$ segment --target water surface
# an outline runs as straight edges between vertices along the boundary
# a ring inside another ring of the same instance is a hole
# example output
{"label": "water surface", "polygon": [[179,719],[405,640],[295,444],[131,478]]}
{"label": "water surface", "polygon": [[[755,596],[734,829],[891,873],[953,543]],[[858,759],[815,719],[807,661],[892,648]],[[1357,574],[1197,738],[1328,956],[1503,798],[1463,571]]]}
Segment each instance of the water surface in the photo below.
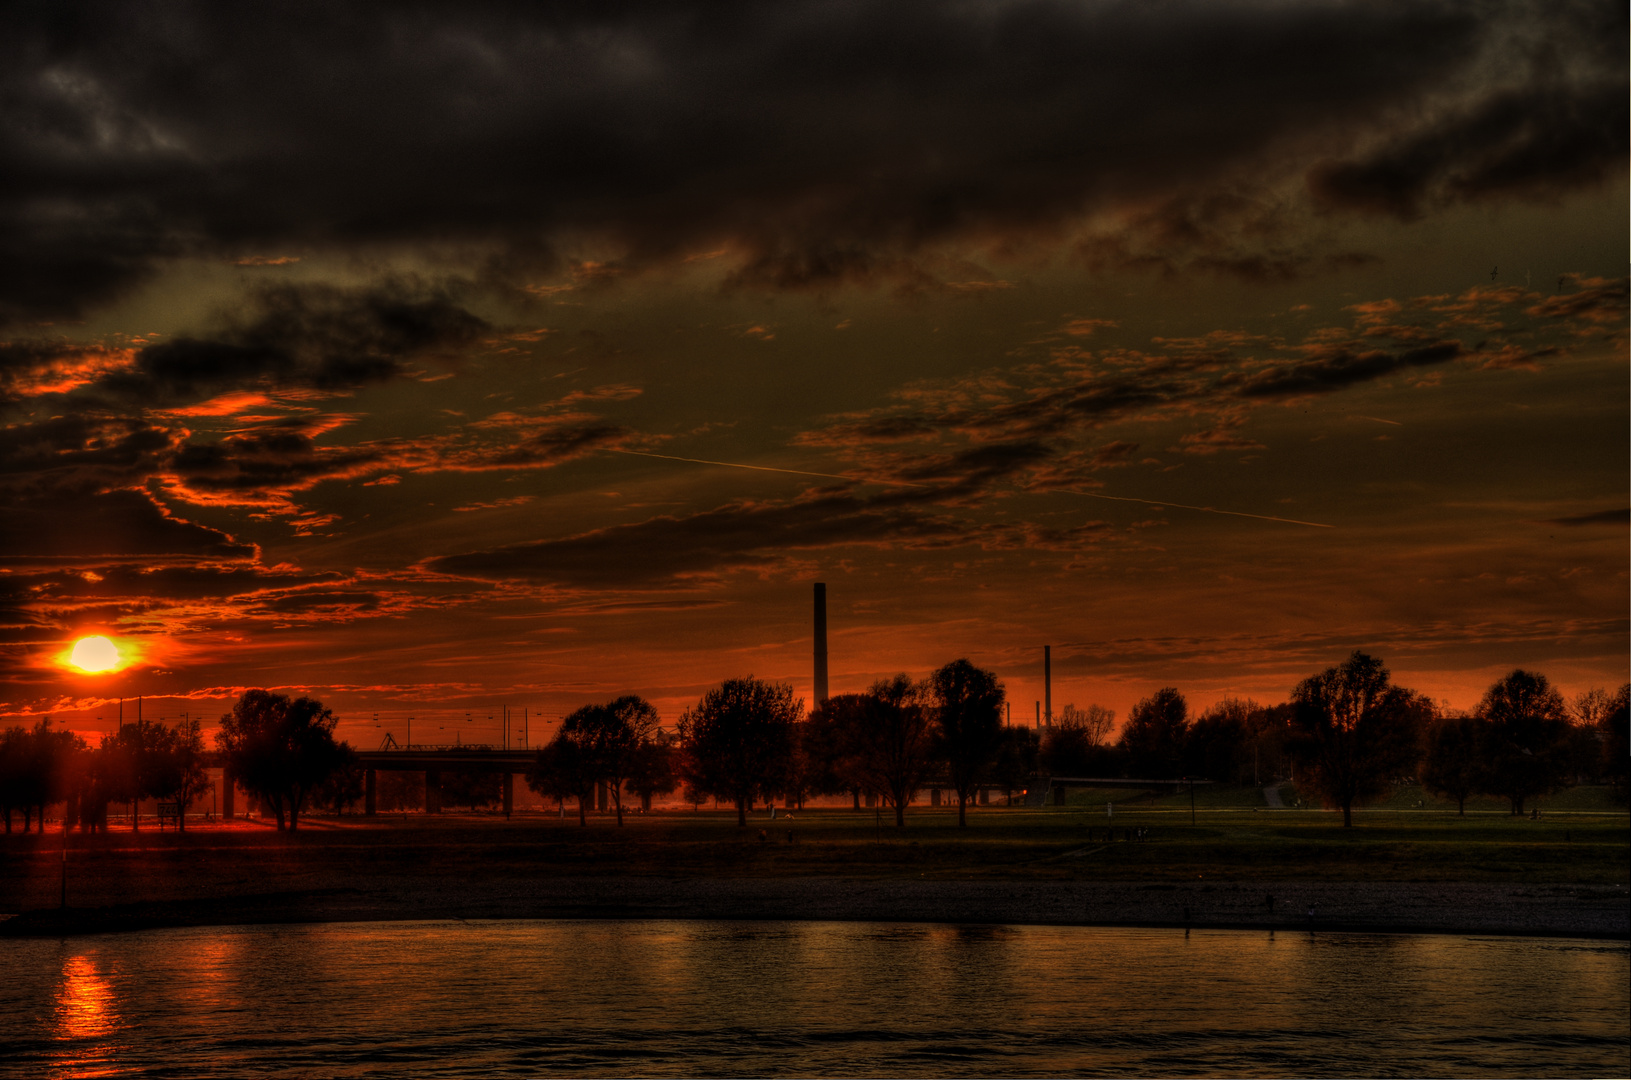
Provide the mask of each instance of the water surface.
{"label": "water surface", "polygon": [[0,942],[0,1074],[21,1076],[436,1076],[575,1074],[1154,1075],[1627,1075],[1631,1070],[1631,952],[1624,943],[1547,939],[858,923],[505,921],[368,923],[181,929],[84,938]]}

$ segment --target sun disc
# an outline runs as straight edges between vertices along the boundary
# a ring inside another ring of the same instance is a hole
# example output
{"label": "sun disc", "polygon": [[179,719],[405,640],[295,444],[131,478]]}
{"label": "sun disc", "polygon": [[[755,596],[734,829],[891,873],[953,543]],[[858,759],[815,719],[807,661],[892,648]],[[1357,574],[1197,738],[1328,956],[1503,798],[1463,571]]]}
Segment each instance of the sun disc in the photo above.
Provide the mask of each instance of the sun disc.
{"label": "sun disc", "polygon": [[91,636],[79,640],[74,646],[71,658],[72,664],[88,672],[100,672],[110,670],[118,666],[120,659],[116,646],[104,636]]}

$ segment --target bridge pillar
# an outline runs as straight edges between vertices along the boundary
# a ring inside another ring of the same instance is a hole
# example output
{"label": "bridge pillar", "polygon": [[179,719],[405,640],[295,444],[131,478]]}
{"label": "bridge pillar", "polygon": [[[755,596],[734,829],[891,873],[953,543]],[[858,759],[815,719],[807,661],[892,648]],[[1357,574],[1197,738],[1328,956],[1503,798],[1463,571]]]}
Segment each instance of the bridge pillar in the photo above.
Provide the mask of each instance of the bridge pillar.
{"label": "bridge pillar", "polygon": [[931,806],[937,807],[941,805],[942,801],[942,793],[940,788],[931,788]]}
{"label": "bridge pillar", "polygon": [[508,820],[511,816],[513,808],[514,792],[514,774],[506,770],[502,775],[502,803],[504,817]]}
{"label": "bridge pillar", "polygon": [[1054,804],[1058,806],[1066,805],[1067,788],[1062,784],[1053,786],[1052,791]]}
{"label": "bridge pillar", "polygon": [[981,805],[989,805],[990,801],[990,790],[983,787],[979,789],[978,803]]}
{"label": "bridge pillar", "polygon": [[222,769],[221,796],[222,816],[225,821],[233,818],[235,814],[235,800],[236,786],[234,773],[227,769]]}
{"label": "bridge pillar", "polygon": [[365,772],[365,789],[364,798],[366,815],[375,815],[377,811],[376,771],[368,768]]}
{"label": "bridge pillar", "polygon": [[425,798],[424,813],[429,814],[439,814],[441,810],[440,770],[425,770]]}
{"label": "bridge pillar", "polygon": [[865,804],[866,808],[873,808],[877,805],[876,795],[872,793],[868,793],[865,797]]}

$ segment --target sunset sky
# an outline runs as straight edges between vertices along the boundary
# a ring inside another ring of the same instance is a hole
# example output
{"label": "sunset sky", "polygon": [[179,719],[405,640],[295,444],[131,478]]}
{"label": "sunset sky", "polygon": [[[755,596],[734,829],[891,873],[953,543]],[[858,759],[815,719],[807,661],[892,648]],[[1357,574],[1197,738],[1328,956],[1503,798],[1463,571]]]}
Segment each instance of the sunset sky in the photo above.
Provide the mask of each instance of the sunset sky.
{"label": "sunset sky", "polygon": [[[833,692],[966,656],[1005,680],[1017,722],[1041,695],[1041,646],[1053,645],[1054,704],[1127,706],[1165,684],[1201,708],[1229,695],[1281,702],[1297,681],[1361,648],[1385,659],[1399,682],[1463,709],[1515,665],[1545,672],[1568,693],[1625,681],[1628,654],[1627,11],[1616,3],[886,3],[442,6],[18,3],[0,12],[0,586],[5,724],[49,715],[94,739],[140,694],[146,716],[217,718],[246,686],[317,695],[343,717],[339,734],[366,748],[413,714],[415,741],[489,741],[501,705],[547,720],[589,701],[645,694],[669,724],[712,683],[749,673],[811,692],[811,583],[827,582]],[[75,640],[96,633],[119,645],[122,668],[88,675],[67,662]]]}

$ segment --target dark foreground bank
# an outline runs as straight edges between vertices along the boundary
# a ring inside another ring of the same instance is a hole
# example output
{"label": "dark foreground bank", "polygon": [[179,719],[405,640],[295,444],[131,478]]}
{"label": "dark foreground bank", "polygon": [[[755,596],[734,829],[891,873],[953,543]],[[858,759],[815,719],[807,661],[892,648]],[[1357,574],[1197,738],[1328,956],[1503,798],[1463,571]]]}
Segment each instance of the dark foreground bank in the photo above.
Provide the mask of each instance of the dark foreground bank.
{"label": "dark foreground bank", "polygon": [[420,881],[372,889],[342,888],[32,910],[0,923],[0,935],[13,937],[70,935],[181,926],[433,919],[530,919],[555,918],[813,920],[1253,929],[1496,934],[1624,939],[1630,936],[1627,890],[1622,886],[1530,885],[1516,887],[1483,883],[1337,882],[1230,882],[1185,884],[1125,882],[863,880],[842,878],[710,879],[560,877],[529,882],[527,887],[475,887],[468,881]]}
{"label": "dark foreground bank", "polygon": [[914,816],[907,830],[886,829],[866,815],[823,812],[739,829],[733,815],[654,815],[621,828],[535,817],[317,821],[293,835],[243,821],[178,833],[120,831],[90,836],[62,834],[0,837],[0,913],[23,913],[0,924],[0,935],[50,935],[178,926],[444,918],[577,918],[810,920],[1401,931],[1628,937],[1629,839],[1623,815],[1558,815],[1542,820],[1403,813],[1368,817],[1364,828],[1344,829],[1333,815],[1303,812],[1169,812],[1122,808],[1112,832],[1104,817],[1074,812],[991,812],[960,830],[950,814]]}

